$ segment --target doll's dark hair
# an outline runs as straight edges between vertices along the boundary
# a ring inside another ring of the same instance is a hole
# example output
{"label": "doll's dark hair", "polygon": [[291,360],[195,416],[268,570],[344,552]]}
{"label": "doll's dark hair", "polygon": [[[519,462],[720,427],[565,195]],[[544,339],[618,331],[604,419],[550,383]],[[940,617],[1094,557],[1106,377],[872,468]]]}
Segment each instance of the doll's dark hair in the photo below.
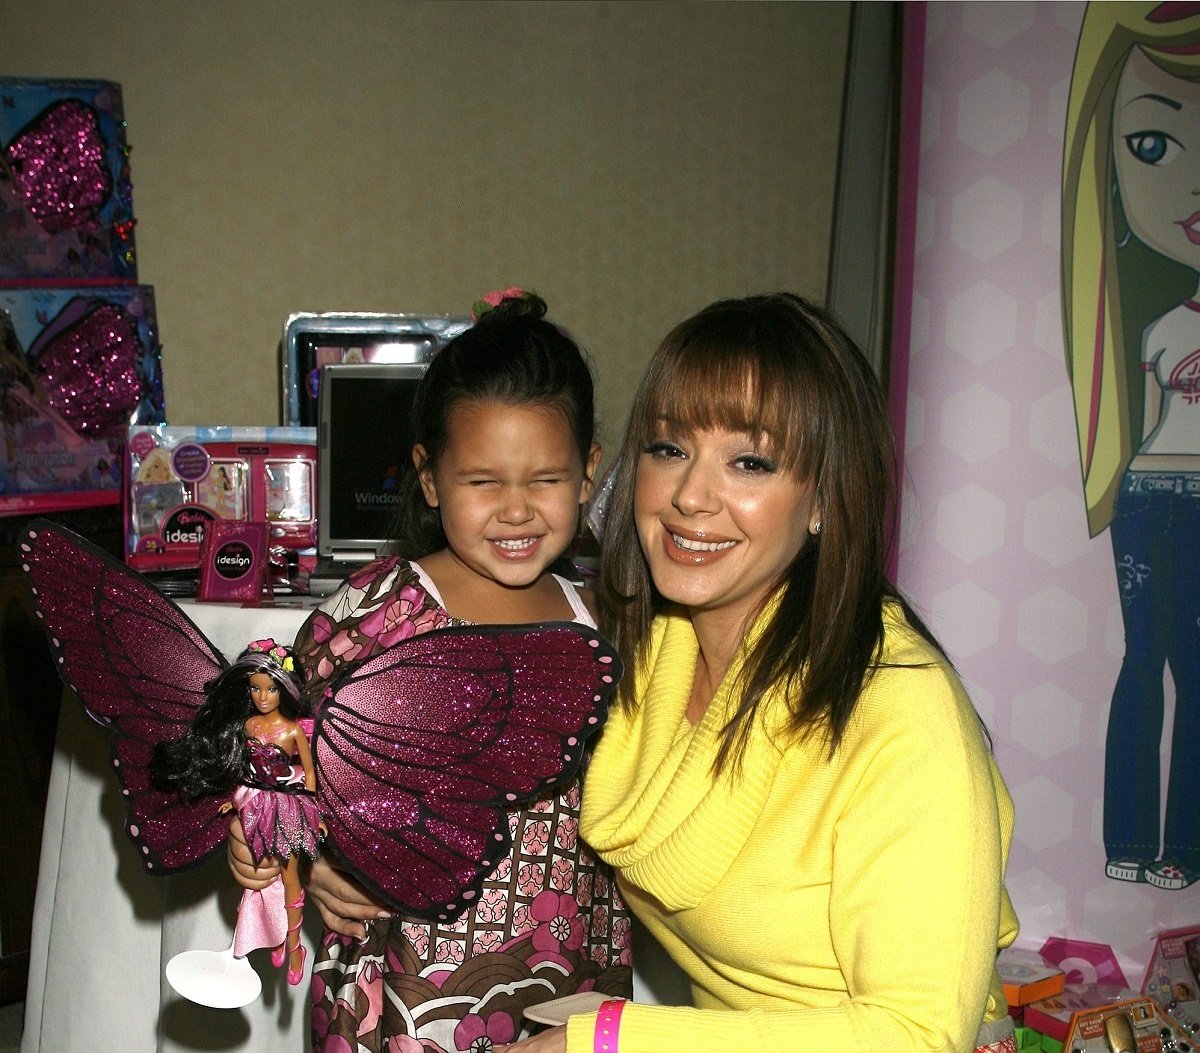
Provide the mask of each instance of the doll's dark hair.
{"label": "doll's dark hair", "polygon": [[[205,700],[197,710],[187,732],[180,739],[155,744],[150,763],[151,779],[156,787],[165,791],[177,791],[189,800],[208,795],[228,793],[237,785],[243,774],[246,755],[244,723],[255,711],[250,695],[249,678],[253,673],[266,673],[280,689],[280,713],[291,721],[307,714],[298,673],[284,668],[283,661],[291,662],[294,671],[300,669],[289,650],[270,641],[261,641],[244,650],[236,661],[205,685]],[[273,647],[263,650],[261,643],[269,643]]]}
{"label": "doll's dark hair", "polygon": [[549,406],[561,412],[568,423],[583,464],[587,465],[595,433],[593,378],[581,348],[563,330],[545,319],[547,304],[536,294],[513,291],[435,354],[416,391],[397,493],[397,513],[392,527],[398,553],[414,560],[447,546],[439,509],[428,507],[421,490],[419,476],[409,454],[415,444],[424,447],[430,468],[435,465],[448,444],[451,415],[460,404],[496,402],[513,406]]}

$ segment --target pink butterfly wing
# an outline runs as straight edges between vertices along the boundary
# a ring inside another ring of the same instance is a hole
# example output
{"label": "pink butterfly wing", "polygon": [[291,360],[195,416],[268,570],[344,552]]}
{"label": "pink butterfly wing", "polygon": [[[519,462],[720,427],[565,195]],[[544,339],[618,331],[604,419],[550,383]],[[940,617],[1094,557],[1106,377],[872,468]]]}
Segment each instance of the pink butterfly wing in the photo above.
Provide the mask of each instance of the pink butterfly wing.
{"label": "pink butterfly wing", "polygon": [[564,622],[525,626],[464,626],[432,631],[394,645],[334,684],[319,713],[314,739],[318,794],[333,849],[364,884],[409,914],[436,921],[456,917],[477,897],[483,881],[510,849],[508,811],[554,791],[576,776],[588,738],[600,728],[622,666],[605,638],[581,625]]}
{"label": "pink butterfly wing", "polygon": [[23,567],[29,581],[38,617],[43,621],[60,676],[79,697],[89,715],[111,733],[110,754],[127,807],[126,829],[149,872],[168,873],[200,863],[222,844],[228,829],[228,817],[219,813],[221,799],[205,797],[189,803],[174,793],[161,793],[150,784],[147,764],[155,743],[181,736],[204,697],[204,685],[225,666],[223,658],[185,614],[137,573],[86,540],[49,521],[35,521],[21,545]]}

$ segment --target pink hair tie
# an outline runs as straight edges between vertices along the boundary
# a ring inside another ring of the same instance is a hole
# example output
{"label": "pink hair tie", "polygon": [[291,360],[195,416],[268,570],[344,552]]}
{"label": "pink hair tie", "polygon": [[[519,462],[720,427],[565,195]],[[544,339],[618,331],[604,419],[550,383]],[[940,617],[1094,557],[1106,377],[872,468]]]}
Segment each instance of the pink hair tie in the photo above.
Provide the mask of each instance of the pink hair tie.
{"label": "pink hair tie", "polygon": [[482,316],[498,306],[507,299],[527,299],[531,294],[527,291],[518,287],[510,287],[506,289],[487,293],[472,305],[472,316],[474,321],[478,321]]}
{"label": "pink hair tie", "polygon": [[619,1026],[625,1000],[617,999],[603,1002],[599,1008],[594,1031],[594,1053],[617,1053]]}

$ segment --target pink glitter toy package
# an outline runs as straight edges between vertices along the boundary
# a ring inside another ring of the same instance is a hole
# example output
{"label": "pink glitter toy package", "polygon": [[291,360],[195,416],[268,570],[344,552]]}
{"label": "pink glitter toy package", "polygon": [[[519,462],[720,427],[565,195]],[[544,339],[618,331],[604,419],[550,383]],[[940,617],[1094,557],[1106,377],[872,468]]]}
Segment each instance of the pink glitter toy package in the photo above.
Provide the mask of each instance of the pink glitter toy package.
{"label": "pink glitter toy package", "polygon": [[165,420],[159,347],[152,289],[146,286],[0,288],[0,398],[3,402],[3,449],[0,453],[0,514],[25,514],[120,503],[125,439],[130,425],[159,423]]}
{"label": "pink glitter toy package", "polygon": [[291,427],[197,427],[161,425],[131,428],[128,435],[125,501],[125,562],[141,572],[200,568],[203,543],[212,525],[220,521],[266,523],[270,548],[292,553],[297,560],[304,551],[311,555],[316,537],[316,428]]}
{"label": "pink glitter toy package", "polygon": [[129,158],[120,84],[104,81],[0,78],[0,284],[57,282],[75,285],[137,281]]}

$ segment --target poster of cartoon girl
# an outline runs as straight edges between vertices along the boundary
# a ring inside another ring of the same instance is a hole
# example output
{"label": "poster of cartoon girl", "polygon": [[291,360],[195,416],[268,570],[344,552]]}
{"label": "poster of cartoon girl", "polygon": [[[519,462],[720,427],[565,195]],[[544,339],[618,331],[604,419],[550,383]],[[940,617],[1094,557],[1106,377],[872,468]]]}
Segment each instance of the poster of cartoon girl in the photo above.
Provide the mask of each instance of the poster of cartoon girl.
{"label": "poster of cartoon girl", "polygon": [[[1081,27],[1069,94],[1062,187],[1062,298],[1067,362],[1073,393],[1089,533],[1110,532],[1123,618],[1125,652],[1111,700],[1106,740],[1103,831],[1108,877],[1175,891],[1200,879],[1200,561],[1200,296],[1200,2],[1089,3]],[[1163,742],[1169,696],[1164,685],[1167,669],[1174,686],[1173,731]]]}

